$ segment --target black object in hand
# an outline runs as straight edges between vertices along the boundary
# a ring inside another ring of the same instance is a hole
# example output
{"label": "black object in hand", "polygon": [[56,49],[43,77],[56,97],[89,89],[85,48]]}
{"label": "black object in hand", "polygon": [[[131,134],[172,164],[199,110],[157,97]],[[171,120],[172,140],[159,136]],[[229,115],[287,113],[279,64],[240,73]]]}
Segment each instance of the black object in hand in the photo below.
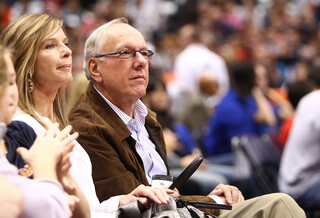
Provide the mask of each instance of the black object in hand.
{"label": "black object in hand", "polygon": [[197,169],[200,165],[202,163],[203,159],[201,156],[199,156],[195,158],[187,167],[177,178],[171,185],[169,188],[169,189],[173,189],[175,188],[180,189],[183,184]]}

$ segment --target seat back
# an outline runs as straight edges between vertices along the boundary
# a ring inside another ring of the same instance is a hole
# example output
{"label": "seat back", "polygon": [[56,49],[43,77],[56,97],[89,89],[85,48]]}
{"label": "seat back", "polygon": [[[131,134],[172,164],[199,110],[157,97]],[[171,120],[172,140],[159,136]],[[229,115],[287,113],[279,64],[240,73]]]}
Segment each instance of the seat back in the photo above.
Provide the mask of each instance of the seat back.
{"label": "seat back", "polygon": [[275,147],[274,143],[269,135],[258,136],[248,135],[242,135],[233,137],[232,142],[232,146],[235,156],[235,161],[236,179],[252,179],[257,182],[259,188],[262,194],[270,193],[278,191],[277,180],[280,161],[280,155],[279,151]]}

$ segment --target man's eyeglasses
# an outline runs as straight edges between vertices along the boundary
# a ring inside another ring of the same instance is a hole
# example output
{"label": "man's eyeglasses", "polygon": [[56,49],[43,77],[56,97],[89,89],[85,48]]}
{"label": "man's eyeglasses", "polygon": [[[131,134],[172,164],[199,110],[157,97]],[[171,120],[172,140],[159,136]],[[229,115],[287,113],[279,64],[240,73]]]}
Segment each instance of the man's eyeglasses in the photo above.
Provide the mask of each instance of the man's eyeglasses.
{"label": "man's eyeglasses", "polygon": [[121,59],[130,59],[136,56],[137,51],[138,52],[147,60],[151,60],[152,57],[154,53],[150,50],[144,49],[139,51],[131,49],[124,49],[117,52],[110,53],[97,55],[93,57],[98,58],[113,55],[118,55],[115,57],[117,57]]}

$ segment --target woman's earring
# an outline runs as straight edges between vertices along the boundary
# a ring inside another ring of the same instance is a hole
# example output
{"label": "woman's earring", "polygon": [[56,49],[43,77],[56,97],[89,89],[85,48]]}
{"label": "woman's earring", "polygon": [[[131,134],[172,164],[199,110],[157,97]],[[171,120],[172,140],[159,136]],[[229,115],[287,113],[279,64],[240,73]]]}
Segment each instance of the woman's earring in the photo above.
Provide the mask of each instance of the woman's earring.
{"label": "woman's earring", "polygon": [[32,92],[34,88],[34,84],[32,80],[30,79],[28,79],[29,90],[30,94]]}

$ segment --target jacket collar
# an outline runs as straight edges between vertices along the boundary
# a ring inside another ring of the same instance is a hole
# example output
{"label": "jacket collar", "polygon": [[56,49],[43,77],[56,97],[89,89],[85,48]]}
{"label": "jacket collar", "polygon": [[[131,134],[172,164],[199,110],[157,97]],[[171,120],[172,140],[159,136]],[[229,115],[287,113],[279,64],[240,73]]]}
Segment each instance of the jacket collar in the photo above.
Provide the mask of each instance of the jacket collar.
{"label": "jacket collar", "polygon": [[[89,102],[93,103],[92,104],[91,106],[93,110],[113,128],[117,133],[120,136],[121,140],[124,140],[130,136],[131,136],[131,132],[128,129],[125,124],[117,114],[99,94],[94,88],[92,83],[90,82],[88,86],[88,89],[86,93],[86,98],[91,99]],[[158,135],[161,130],[161,125],[157,122],[155,113],[149,109],[148,110],[148,114],[146,117],[146,122],[147,130],[150,135],[151,138],[154,138],[151,136]]]}
{"label": "jacket collar", "polygon": [[103,119],[115,130],[122,141],[131,136],[131,133],[121,119],[115,112],[99,94],[94,88],[92,82],[90,82],[88,86],[88,87],[85,98],[89,98],[87,102],[91,102],[91,106],[98,116],[99,116]]}
{"label": "jacket collar", "polygon": [[[92,82],[90,82],[86,93],[84,98],[88,98],[86,102],[91,102],[91,106],[93,110],[113,128],[122,141],[124,141],[131,137],[131,133],[125,124],[112,108],[108,104],[100,95],[93,86]],[[166,158],[165,144],[162,131],[161,125],[157,122],[156,118],[156,114],[148,108],[148,114],[145,121],[145,126],[149,134],[150,140],[155,144],[156,148],[161,157],[164,161],[168,169]]]}

